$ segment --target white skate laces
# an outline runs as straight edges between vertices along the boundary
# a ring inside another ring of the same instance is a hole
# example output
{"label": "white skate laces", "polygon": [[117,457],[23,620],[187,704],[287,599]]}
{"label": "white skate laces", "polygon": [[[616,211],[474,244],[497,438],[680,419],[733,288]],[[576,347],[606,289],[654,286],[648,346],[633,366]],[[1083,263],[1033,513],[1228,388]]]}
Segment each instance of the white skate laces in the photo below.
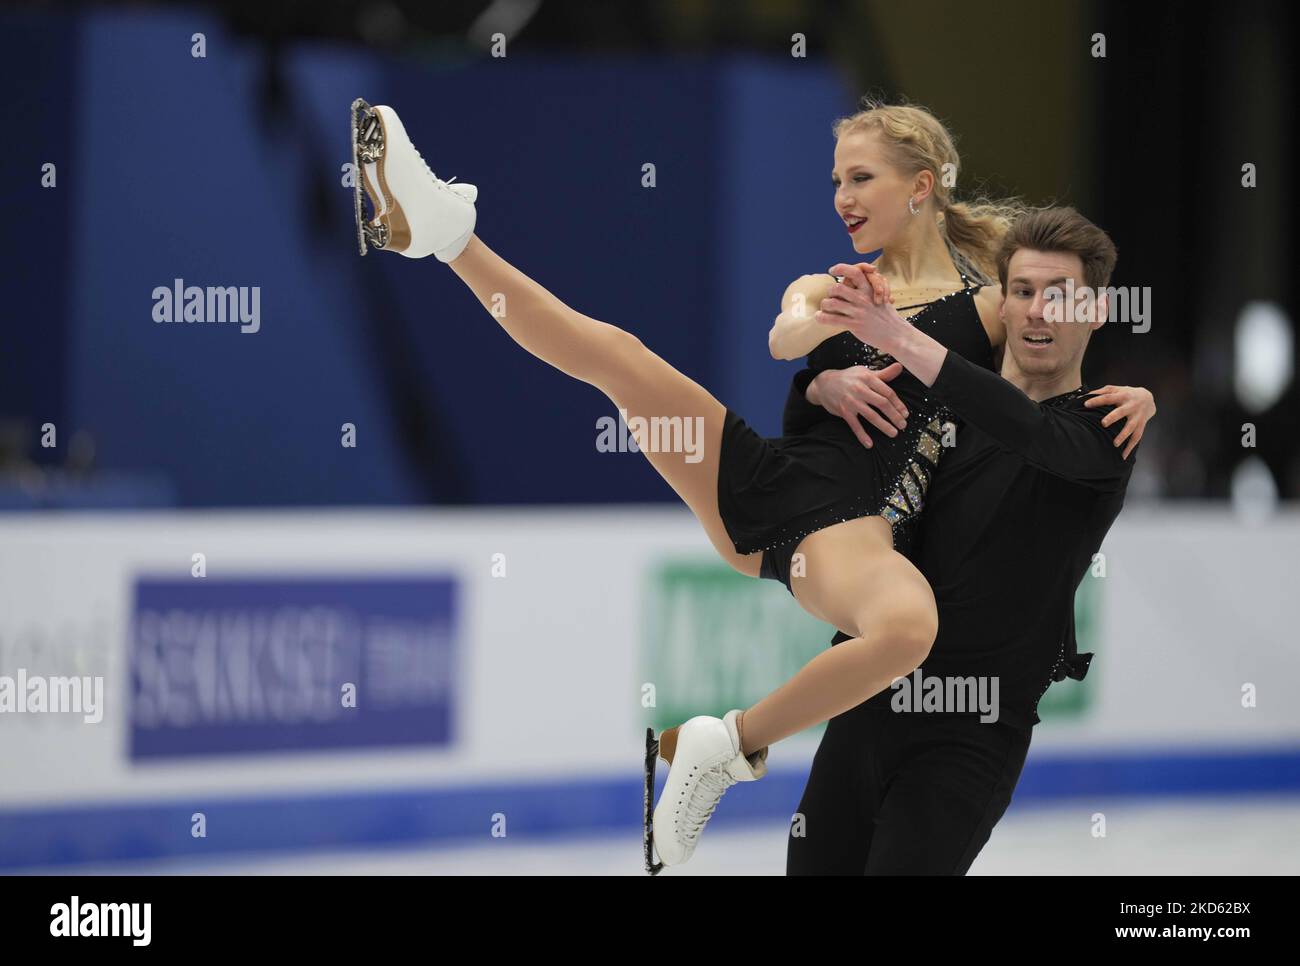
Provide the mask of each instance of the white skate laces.
{"label": "white skate laces", "polygon": [[724,764],[719,764],[700,774],[690,797],[683,805],[684,818],[675,827],[681,846],[688,854],[693,853],[702,831],[727,789],[738,781],[724,770]]}
{"label": "white skate laces", "polygon": [[[371,106],[360,98],[353,102],[351,116],[352,146],[355,175],[354,202],[359,252],[364,256],[367,246],[416,258],[432,254],[446,263],[460,255],[472,235],[476,220],[477,186],[439,178],[411,142],[398,115],[390,106]],[[365,219],[362,208],[362,191],[369,197],[373,217]]]}
{"label": "white skate laces", "polygon": [[[411,147],[430,179],[439,189],[455,191],[459,196],[464,197],[471,202],[475,199],[477,191],[475,187],[470,185],[458,184],[453,185],[457,180],[457,175],[445,180],[439,178],[431,169],[419,150],[412,143]],[[474,195],[467,197],[466,193],[457,189],[472,189]]]}

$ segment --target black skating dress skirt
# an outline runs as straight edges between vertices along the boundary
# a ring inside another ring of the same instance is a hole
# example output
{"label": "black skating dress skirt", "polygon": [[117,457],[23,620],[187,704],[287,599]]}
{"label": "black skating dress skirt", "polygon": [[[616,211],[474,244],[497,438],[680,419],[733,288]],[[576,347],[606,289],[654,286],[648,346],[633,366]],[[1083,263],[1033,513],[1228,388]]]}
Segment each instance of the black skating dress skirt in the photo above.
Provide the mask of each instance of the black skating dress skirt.
{"label": "black skating dress skirt", "polygon": [[[823,410],[799,434],[767,439],[759,435],[739,416],[728,408],[721,442],[718,493],[720,516],[739,553],[764,552],[762,575],[789,584],[790,559],[800,541],[810,533],[847,520],[879,514],[892,525],[895,550],[910,554],[925,495],[942,455],[945,424],[961,425],[957,417],[930,397],[926,386],[905,370],[888,384],[908,408],[907,428],[891,439],[864,422],[874,444],[869,450],[860,443],[844,420]],[[964,288],[920,307],[910,323],[967,359],[992,370],[993,352],[973,299],[978,288],[963,274]],[[895,360],[844,331],[819,344],[807,357],[810,370],[818,371],[862,365],[881,370]]]}

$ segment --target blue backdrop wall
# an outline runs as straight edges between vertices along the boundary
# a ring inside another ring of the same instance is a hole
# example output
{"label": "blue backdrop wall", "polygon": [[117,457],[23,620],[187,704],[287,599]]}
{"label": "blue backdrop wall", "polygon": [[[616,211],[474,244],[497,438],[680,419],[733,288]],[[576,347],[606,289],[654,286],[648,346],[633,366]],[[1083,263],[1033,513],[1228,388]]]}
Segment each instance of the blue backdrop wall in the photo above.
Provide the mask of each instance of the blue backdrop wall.
{"label": "blue backdrop wall", "polygon": [[[100,472],[165,480],[180,505],[635,502],[675,499],[639,455],[597,452],[597,420],[616,411],[597,391],[549,369],[514,346],[445,265],[381,254],[358,258],[343,166],[349,159],[346,110],[354,96],[395,106],[435,172],[480,185],[478,233],[497,251],[583,313],[624,326],[766,433],[775,434],[792,364],[770,360],[765,337],[788,281],[854,255],[831,204],[832,121],[854,104],[827,64],[805,60],[569,58],[534,56],[519,42],[507,58],[404,63],[349,49],[314,46],[270,50],[228,36],[219,22],[191,13],[3,17],[5,36],[20,38],[4,70],[12,90],[36,82],[44,93],[29,130],[3,162],[16,230],[5,235],[5,372],[0,415],[32,425],[56,421],[62,446],[78,429],[91,435]],[[155,323],[152,292],[177,280],[200,286],[259,287],[261,331],[242,334],[236,325]],[[57,186],[41,188],[41,164],[57,163]],[[355,450],[339,445],[346,421],[358,427]],[[206,57],[191,56],[194,33],[206,37]],[[31,449],[32,459],[58,462],[61,453]],[[642,186],[645,164],[655,165],[655,187]]]}

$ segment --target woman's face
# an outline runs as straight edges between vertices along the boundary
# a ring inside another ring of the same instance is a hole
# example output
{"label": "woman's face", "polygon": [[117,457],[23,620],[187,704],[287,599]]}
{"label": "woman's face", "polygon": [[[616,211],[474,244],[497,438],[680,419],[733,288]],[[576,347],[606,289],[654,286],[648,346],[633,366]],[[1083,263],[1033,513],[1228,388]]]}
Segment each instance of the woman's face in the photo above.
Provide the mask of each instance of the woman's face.
{"label": "woman's face", "polygon": [[865,253],[888,247],[912,216],[908,207],[908,199],[913,196],[915,178],[908,178],[886,161],[877,131],[848,133],[839,139],[835,149],[832,179],[835,186],[835,206],[837,213],[845,223],[855,251]]}

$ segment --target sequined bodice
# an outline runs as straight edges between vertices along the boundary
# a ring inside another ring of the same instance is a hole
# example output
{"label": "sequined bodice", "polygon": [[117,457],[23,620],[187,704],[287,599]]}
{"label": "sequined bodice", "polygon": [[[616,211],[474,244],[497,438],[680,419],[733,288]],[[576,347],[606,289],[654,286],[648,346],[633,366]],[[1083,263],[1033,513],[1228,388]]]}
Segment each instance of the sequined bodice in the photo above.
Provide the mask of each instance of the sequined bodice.
{"label": "sequined bodice", "polygon": [[[947,347],[971,361],[989,368],[993,366],[992,350],[974,303],[974,294],[979,287],[969,286],[921,306],[910,318],[911,323]],[[850,332],[842,332],[824,341],[808,354],[808,364],[814,370],[840,369],[861,365],[874,369],[883,369],[895,361],[892,357],[862,342]]]}
{"label": "sequined bodice", "polygon": [[[890,477],[878,513],[892,525],[896,547],[905,553],[911,528],[903,525],[914,522],[920,514],[933,472],[937,469],[954,415],[929,396],[926,387],[906,370],[888,383],[909,410],[907,429],[896,437],[882,437],[874,427],[863,425],[877,442],[871,453]],[[908,321],[954,352],[979,365],[993,369],[993,352],[973,299],[978,288],[963,276],[966,287],[922,306]],[[817,371],[864,365],[876,371],[894,363],[893,357],[860,341],[852,333],[842,332],[826,340],[808,355],[809,367]],[[821,437],[851,435],[851,429],[837,416],[828,414],[807,432]],[[853,439],[849,446],[857,452],[862,445]]]}

